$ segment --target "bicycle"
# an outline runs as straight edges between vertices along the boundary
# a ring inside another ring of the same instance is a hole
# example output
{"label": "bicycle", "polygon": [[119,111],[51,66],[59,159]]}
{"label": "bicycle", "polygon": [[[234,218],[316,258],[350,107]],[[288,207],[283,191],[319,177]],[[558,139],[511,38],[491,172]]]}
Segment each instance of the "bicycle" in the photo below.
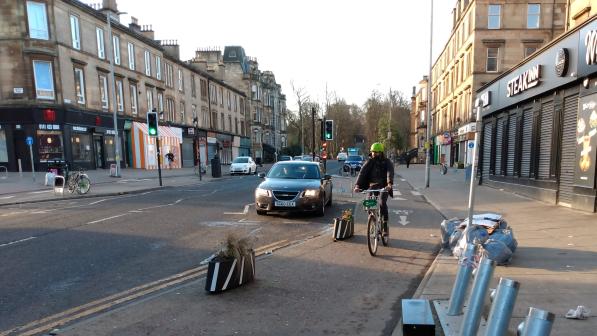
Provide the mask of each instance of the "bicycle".
{"label": "bicycle", "polygon": [[439,166],[440,171],[441,175],[446,175],[448,171],[448,168],[446,164],[444,163],[440,163]]}
{"label": "bicycle", "polygon": [[389,192],[385,189],[371,189],[360,192],[367,195],[363,202],[362,202],[364,209],[368,214],[367,231],[367,239],[369,252],[372,256],[376,255],[379,240],[381,240],[384,246],[388,246],[389,240],[389,227],[386,228],[388,235],[384,236],[382,233],[382,221],[380,212],[380,208],[378,203],[380,194]]}
{"label": "bicycle", "polygon": [[85,194],[90,191],[91,182],[88,176],[81,167],[76,170],[68,173],[67,183],[66,181],[68,191],[71,193],[77,192],[79,194]]}

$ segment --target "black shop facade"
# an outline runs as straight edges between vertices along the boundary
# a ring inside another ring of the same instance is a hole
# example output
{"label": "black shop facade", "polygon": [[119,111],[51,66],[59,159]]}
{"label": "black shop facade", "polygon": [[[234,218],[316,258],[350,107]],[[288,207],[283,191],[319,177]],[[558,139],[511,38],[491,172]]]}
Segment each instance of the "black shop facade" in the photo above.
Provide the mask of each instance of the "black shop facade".
{"label": "black shop facade", "polygon": [[[0,164],[6,167],[8,171],[31,171],[31,156],[36,171],[47,171],[49,165],[56,160],[66,162],[71,166],[87,169],[109,168],[111,164],[116,163],[116,142],[112,115],[102,114],[67,108],[52,107],[14,107],[0,109]],[[127,153],[126,148],[127,144],[125,135],[126,121],[119,117],[118,125],[121,147],[121,164],[124,168]]]}
{"label": "black shop facade", "polygon": [[597,20],[592,20],[559,37],[532,56],[477,91],[477,105],[481,110],[481,122],[479,165],[480,183],[486,185],[507,190],[547,202],[590,212],[596,212],[597,191],[595,182],[597,154]]}

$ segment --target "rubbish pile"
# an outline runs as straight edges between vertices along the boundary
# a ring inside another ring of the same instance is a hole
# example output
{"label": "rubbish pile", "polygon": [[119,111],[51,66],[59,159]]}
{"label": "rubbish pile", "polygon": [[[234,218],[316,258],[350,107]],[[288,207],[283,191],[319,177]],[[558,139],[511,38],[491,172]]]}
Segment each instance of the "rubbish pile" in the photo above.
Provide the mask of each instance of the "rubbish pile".
{"label": "rubbish pile", "polygon": [[[483,248],[480,252],[496,262],[499,265],[509,264],[516,249],[518,244],[514,236],[512,228],[508,226],[507,222],[501,215],[492,213],[473,215],[473,226],[468,233],[468,242],[478,242]],[[442,243],[442,248],[449,248],[454,256],[460,257],[466,246],[467,241],[464,236],[464,231],[468,224],[468,218],[463,220],[458,218],[451,219],[442,221],[440,226]]]}

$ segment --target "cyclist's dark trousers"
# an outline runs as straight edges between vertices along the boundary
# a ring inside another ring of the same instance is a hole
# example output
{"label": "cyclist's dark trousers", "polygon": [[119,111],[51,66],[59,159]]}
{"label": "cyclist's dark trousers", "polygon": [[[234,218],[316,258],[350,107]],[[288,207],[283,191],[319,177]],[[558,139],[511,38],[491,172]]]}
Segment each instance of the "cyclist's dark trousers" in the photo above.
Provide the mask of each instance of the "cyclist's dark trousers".
{"label": "cyclist's dark trousers", "polygon": [[386,192],[382,193],[381,193],[380,197],[381,201],[380,206],[380,211],[382,219],[386,222],[388,221],[388,207],[387,205],[388,193]]}

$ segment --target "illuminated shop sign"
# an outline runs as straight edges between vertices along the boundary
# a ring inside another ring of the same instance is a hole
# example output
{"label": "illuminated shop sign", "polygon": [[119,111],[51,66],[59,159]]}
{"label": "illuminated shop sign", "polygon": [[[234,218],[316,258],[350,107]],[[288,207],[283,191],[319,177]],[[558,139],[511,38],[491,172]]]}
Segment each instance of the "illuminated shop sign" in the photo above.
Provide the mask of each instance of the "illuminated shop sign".
{"label": "illuminated shop sign", "polygon": [[507,84],[507,92],[506,97],[510,97],[521,93],[525,91],[538,85],[540,81],[541,73],[541,65],[535,65],[521,74],[511,80]]}

